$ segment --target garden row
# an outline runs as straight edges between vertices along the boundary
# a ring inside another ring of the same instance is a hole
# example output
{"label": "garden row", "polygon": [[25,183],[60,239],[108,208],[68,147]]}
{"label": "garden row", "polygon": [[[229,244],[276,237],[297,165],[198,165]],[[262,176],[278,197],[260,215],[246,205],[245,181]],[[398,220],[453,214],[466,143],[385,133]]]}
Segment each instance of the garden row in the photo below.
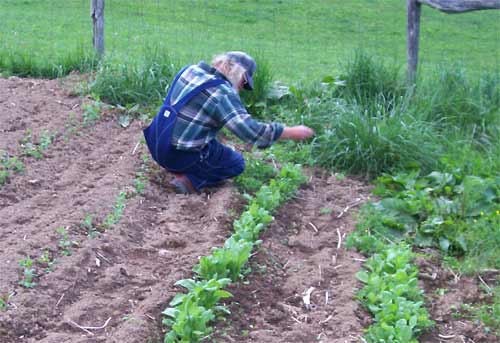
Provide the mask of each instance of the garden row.
{"label": "garden row", "polygon": [[260,246],[259,235],[273,219],[271,213],[292,196],[300,184],[304,182],[304,177],[298,167],[290,165],[284,165],[276,178],[270,181],[269,185],[264,185],[252,196],[247,197],[248,205],[239,219],[234,222],[234,233],[227,239],[222,248],[215,248],[211,255],[201,257],[199,262],[193,269],[196,278],[180,280],[177,284],[187,289],[187,294],[181,293],[177,294],[163,314],[170,317],[163,322],[171,328],[165,338],[165,342],[198,342],[209,335],[213,331],[208,324],[216,318],[217,313],[229,313],[226,307],[218,304],[220,300],[231,297],[231,293],[224,290],[230,283],[239,281],[243,276],[246,265],[254,248]]}

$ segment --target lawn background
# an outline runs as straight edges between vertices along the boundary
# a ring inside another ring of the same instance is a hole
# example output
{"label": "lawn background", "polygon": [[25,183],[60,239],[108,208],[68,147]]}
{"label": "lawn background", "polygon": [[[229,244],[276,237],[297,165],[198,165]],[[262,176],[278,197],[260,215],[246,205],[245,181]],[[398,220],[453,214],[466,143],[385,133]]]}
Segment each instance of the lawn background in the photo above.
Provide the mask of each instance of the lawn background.
{"label": "lawn background", "polygon": [[[268,0],[247,1],[239,0],[214,1],[106,0],[105,15],[105,40],[107,56],[121,63],[137,59],[152,49],[167,51],[180,64],[195,62],[201,59],[209,59],[215,54],[228,50],[244,50],[259,54],[269,63],[275,77],[286,82],[317,80],[326,75],[334,75],[339,72],[339,62],[348,60],[354,50],[362,49],[368,53],[404,68],[406,61],[406,1],[398,0],[301,1],[297,0],[284,1]],[[23,0],[3,0],[0,5],[0,54],[26,54],[38,61],[44,60],[48,63],[57,63],[58,57],[82,46],[91,49],[92,29],[88,0]],[[431,71],[444,65],[460,64],[472,73],[498,67],[500,63],[500,11],[481,11],[455,15],[445,14],[423,5],[422,15],[420,60],[422,71]]]}

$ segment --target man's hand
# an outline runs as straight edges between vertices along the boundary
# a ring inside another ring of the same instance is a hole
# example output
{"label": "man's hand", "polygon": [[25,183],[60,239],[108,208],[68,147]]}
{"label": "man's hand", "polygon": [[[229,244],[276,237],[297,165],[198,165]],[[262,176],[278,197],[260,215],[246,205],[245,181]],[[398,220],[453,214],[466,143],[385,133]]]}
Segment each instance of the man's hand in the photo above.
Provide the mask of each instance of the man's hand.
{"label": "man's hand", "polygon": [[286,127],[285,127],[280,137],[280,139],[302,140],[312,137],[315,133],[312,129],[308,127],[303,125],[298,125],[300,126]]}

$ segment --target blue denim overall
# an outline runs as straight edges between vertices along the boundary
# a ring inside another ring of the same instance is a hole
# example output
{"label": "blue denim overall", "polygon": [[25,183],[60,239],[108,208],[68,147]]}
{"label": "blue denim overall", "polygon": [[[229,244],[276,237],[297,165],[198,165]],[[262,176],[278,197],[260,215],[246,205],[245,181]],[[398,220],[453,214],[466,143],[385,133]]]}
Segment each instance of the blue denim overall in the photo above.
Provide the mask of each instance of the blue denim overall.
{"label": "blue denim overall", "polygon": [[245,167],[244,159],[241,154],[223,145],[214,139],[199,151],[191,151],[179,150],[171,144],[172,135],[178,113],[187,102],[204,90],[228,82],[219,78],[208,81],[198,86],[180,99],[175,104],[171,104],[171,98],[173,89],[180,76],[188,67],[184,67],[176,76],[170,87],[162,106],[150,125],[143,131],[147,145],[153,158],[159,165],[172,172],[186,174],[196,190],[216,185],[224,180],[241,174]]}

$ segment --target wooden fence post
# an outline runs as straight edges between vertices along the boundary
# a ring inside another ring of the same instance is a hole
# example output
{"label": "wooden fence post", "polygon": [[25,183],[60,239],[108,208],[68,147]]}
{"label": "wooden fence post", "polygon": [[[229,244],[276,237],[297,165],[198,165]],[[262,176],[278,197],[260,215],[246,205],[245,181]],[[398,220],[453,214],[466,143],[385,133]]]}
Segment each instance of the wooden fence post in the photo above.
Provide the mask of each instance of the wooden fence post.
{"label": "wooden fence post", "polygon": [[93,46],[98,56],[102,57],[104,53],[104,0],[90,0],[90,13],[93,23]]}
{"label": "wooden fence post", "polygon": [[408,82],[412,85],[415,81],[418,62],[420,21],[421,9],[421,4],[416,0],[407,0],[407,68],[407,74]]}

